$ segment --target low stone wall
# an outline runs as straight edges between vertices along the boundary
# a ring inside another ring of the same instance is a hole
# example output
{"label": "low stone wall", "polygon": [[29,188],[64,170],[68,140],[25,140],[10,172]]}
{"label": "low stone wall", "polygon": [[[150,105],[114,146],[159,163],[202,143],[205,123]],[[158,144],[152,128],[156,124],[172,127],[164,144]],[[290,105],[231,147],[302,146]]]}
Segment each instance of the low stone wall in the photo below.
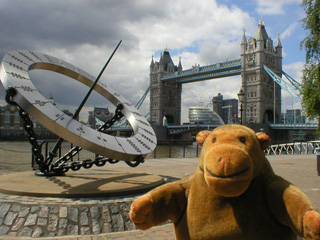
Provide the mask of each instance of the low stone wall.
{"label": "low stone wall", "polygon": [[129,212],[131,204],[135,198],[134,196],[120,199],[106,199],[98,198],[93,200],[89,199],[38,198],[32,197],[14,196],[10,195],[0,194],[0,236],[4,235],[24,237],[47,237],[71,235],[88,235],[130,230],[136,229],[129,218]]}

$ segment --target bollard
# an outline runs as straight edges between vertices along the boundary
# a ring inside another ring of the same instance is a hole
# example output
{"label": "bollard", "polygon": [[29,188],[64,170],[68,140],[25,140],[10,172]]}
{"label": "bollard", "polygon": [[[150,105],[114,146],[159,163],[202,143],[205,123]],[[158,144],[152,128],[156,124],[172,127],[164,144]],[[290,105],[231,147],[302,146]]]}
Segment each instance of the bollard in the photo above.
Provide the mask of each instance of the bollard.
{"label": "bollard", "polygon": [[317,159],[317,168],[318,176],[320,176],[320,152],[318,152],[316,153]]}

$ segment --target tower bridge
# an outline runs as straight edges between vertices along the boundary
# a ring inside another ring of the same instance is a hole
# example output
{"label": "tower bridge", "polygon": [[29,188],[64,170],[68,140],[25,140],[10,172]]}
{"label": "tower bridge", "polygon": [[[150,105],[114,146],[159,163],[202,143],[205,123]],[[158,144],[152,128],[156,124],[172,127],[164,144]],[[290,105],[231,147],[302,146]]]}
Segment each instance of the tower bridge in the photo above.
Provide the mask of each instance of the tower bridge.
{"label": "tower bridge", "polygon": [[168,49],[165,49],[158,62],[152,58],[150,66],[150,123],[157,126],[161,125],[165,116],[168,123],[174,125],[181,125],[181,93],[183,84],[230,76],[241,75],[241,87],[245,94],[244,100],[242,104],[244,110],[243,123],[253,123],[260,124],[272,122],[277,123],[281,117],[281,86],[275,84],[271,76],[264,70],[264,65],[271,69],[277,76],[282,77],[282,47],[279,36],[274,47],[273,40],[269,37],[265,28],[264,22],[260,19],[256,34],[248,39],[244,32],[240,46],[241,48],[241,54],[239,59],[213,64],[206,66],[195,65],[191,69],[183,70],[180,58],[178,66],[173,63]]}
{"label": "tower bridge", "polygon": [[[239,75],[241,80],[241,89],[244,93],[244,99],[241,103],[243,112],[242,117],[242,123],[257,131],[264,129],[276,141],[283,141],[292,140],[294,135],[299,135],[303,131],[310,136],[316,127],[315,125],[301,126],[289,126],[279,125],[281,118],[281,89],[288,91],[293,97],[299,98],[293,91],[299,91],[299,83],[286,74],[282,69],[282,48],[279,33],[274,45],[272,38],[268,36],[264,22],[260,19],[255,36],[247,38],[244,30],[240,45],[241,51],[239,59],[217,63],[205,66],[195,65],[190,69],[182,70],[181,57],[177,66],[172,60],[168,49],[165,49],[158,62],[152,57],[150,68],[150,121],[154,128],[159,141],[170,138],[178,141],[178,135],[181,139],[181,134],[190,131],[200,126],[181,126],[181,101],[182,85],[195,82]],[[164,116],[169,126],[166,130],[162,127]],[[282,78],[282,73],[289,81],[289,82]],[[211,125],[210,129],[216,127]],[[289,86],[293,86],[292,91]]]}

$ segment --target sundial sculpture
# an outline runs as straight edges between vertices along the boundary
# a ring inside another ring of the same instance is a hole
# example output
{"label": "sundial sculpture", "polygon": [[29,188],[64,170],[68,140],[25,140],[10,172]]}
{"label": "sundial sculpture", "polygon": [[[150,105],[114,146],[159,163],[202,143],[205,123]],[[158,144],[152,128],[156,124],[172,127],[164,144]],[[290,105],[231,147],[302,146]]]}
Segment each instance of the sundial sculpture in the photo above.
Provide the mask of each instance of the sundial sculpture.
{"label": "sundial sculpture", "polygon": [[[19,50],[11,51],[5,55],[1,63],[0,70],[0,79],[6,91],[6,97],[7,103],[18,105],[20,115],[24,121],[24,127],[27,132],[28,139],[32,146],[32,150],[41,173],[45,175],[54,174],[61,174],[68,171],[69,169],[78,170],[82,167],[89,168],[94,165],[103,166],[107,162],[114,163],[120,160],[125,161],[128,165],[133,167],[144,161],[144,158],[156,148],[157,140],[154,131],[148,122],[130,102],[110,87],[107,83],[98,81],[106,66],[121,43],[121,40],[97,78],[83,70],[69,63],[55,57],[41,53],[25,50],[21,51]],[[59,73],[69,77],[91,88],[73,117],[69,116],[63,112],[54,105],[39,92],[33,84],[29,76],[28,72],[34,69],[39,69],[51,71]],[[93,89],[117,107],[114,118],[103,125],[100,129],[95,130],[83,124],[76,120],[77,116],[90,94]],[[33,124],[29,117],[29,114],[46,128],[60,137],[56,144],[48,156],[44,157],[41,153],[41,147],[33,130]],[[133,129],[133,136],[129,137],[116,137],[103,132],[124,115]],[[83,148],[99,155],[95,160],[73,161],[72,158]],[[59,159],[54,159],[63,139],[77,145]]]}

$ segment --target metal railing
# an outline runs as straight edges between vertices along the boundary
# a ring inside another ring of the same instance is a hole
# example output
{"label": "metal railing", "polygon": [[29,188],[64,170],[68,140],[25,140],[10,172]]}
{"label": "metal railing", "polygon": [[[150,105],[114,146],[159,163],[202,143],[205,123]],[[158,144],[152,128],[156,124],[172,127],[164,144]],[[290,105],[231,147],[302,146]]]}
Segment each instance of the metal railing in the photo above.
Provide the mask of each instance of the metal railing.
{"label": "metal railing", "polygon": [[309,141],[307,142],[297,142],[291,143],[279,144],[271,145],[266,151],[266,155],[279,155],[284,154],[288,155],[289,154],[313,154],[317,153],[320,149],[320,141]]}

